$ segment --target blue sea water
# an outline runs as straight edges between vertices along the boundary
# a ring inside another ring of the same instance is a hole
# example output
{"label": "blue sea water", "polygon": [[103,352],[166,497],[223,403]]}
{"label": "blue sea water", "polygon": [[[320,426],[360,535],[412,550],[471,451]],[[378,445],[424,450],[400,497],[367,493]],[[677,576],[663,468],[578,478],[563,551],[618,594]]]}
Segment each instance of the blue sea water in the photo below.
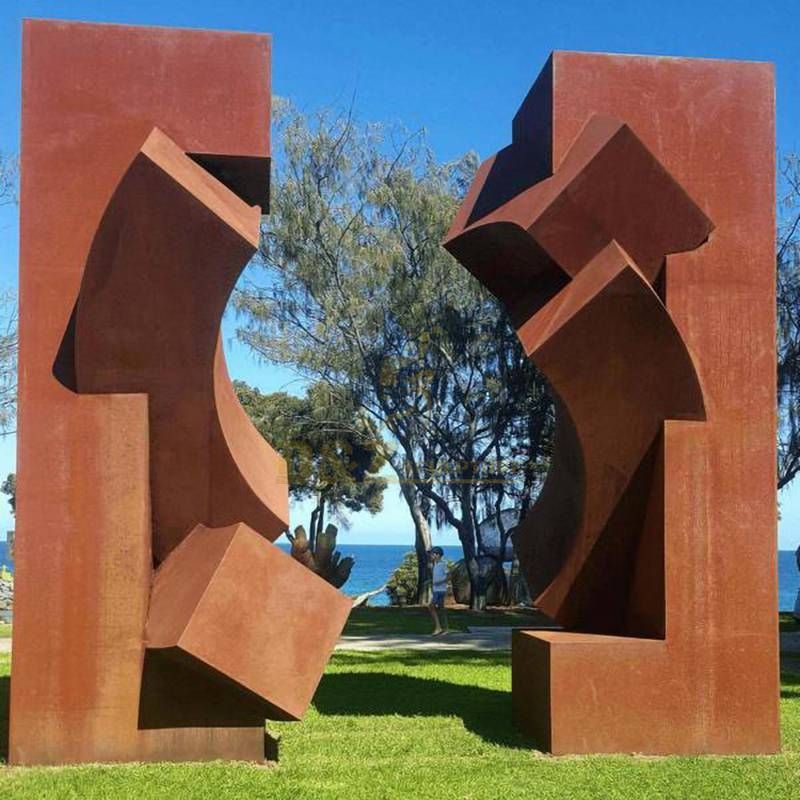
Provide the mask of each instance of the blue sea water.
{"label": "blue sea water", "polygon": [[[402,561],[406,553],[413,552],[413,545],[354,545],[340,544],[338,549],[343,556],[351,556],[356,560],[349,579],[342,589],[347,594],[353,596],[379,588],[388,580],[394,570]],[[463,556],[460,546],[444,546],[445,558],[452,561],[460,560]],[[384,592],[370,599],[369,604],[373,606],[388,605],[388,597]],[[278,543],[288,551],[288,544]]]}
{"label": "blue sea water", "polygon": [[[355,564],[350,578],[343,588],[346,593],[354,596],[378,588],[384,584],[405,554],[413,550],[412,546],[396,545],[352,545],[342,544],[339,548],[343,556],[349,555],[354,557]],[[795,599],[800,588],[800,578],[793,551],[780,551],[778,556],[779,600],[779,608],[783,611],[791,611],[794,607]],[[13,572],[13,563],[8,556],[6,541],[0,541],[0,562]],[[443,548],[447,559],[455,561],[461,558],[461,547],[447,546]],[[388,605],[388,599],[384,593],[369,600],[371,605]],[[280,543],[283,548],[288,550],[288,544]]]}
{"label": "blue sea water", "polygon": [[794,551],[779,551],[778,556],[779,607],[780,611],[793,611],[800,584],[800,573],[798,569]]}
{"label": "blue sea water", "polygon": [[8,569],[13,572],[13,562],[9,556],[8,552],[7,543],[5,540],[0,540],[0,566],[4,566]]}

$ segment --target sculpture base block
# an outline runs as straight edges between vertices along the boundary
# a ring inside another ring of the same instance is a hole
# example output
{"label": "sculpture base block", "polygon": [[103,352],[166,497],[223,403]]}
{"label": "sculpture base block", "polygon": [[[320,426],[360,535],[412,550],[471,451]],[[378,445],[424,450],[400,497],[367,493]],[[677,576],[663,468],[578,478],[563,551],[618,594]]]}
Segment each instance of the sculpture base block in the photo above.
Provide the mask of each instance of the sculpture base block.
{"label": "sculpture base block", "polygon": [[[637,753],[651,755],[737,754],[779,751],[779,740],[770,730],[763,730],[763,713],[754,708],[750,724],[725,731],[724,736],[715,736],[708,721],[709,700],[700,658],[676,657],[678,648],[660,640],[561,632],[514,631],[512,642],[512,689],[514,724],[533,739],[537,747],[555,755],[602,753]],[[742,664],[741,681],[747,681],[747,668]]]}

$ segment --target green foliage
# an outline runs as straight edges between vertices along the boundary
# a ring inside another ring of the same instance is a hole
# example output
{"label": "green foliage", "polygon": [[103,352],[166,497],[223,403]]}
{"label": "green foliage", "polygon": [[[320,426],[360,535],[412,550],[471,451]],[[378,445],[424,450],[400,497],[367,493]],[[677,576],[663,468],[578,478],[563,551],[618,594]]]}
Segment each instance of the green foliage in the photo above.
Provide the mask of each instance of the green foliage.
{"label": "green foliage", "polygon": [[387,582],[385,590],[390,599],[392,605],[402,606],[412,603],[417,594],[418,573],[417,568],[417,556],[413,551],[405,554],[401,563],[394,571]]}
{"label": "green foliage", "polygon": [[437,163],[422,135],[380,125],[356,125],[351,115],[305,114],[283,102],[276,109],[276,143],[273,204],[265,226],[260,258],[235,296],[242,321],[238,337],[265,361],[291,366],[309,379],[340,388],[366,411],[387,436],[387,459],[401,482],[414,521],[419,552],[429,546],[428,522],[434,518],[456,528],[469,564],[477,549],[477,518],[502,507],[504,497],[524,507],[536,492],[546,471],[553,414],[545,384],[524,354],[513,329],[497,301],[440,246],[477,165],[474,153],[447,163]]}
{"label": "green foliage", "polygon": [[[415,552],[410,552],[405,554],[402,561],[394,571],[387,582],[385,590],[393,606],[404,606],[414,603],[417,596],[418,580],[418,560]],[[453,566],[453,562],[447,561],[448,575]]]}
{"label": "green foliage", "polygon": [[354,562],[350,557],[342,559],[336,549],[337,528],[333,525],[324,526],[325,512],[332,512],[343,520],[346,513],[365,510],[373,514],[381,510],[386,480],[378,474],[385,463],[384,446],[376,426],[355,404],[350,395],[321,381],[309,387],[303,398],[281,392],[266,394],[237,380],[234,385],[239,401],[257,429],[286,460],[290,494],[299,501],[311,496],[317,501],[311,516],[309,535],[301,525],[288,537],[292,543],[292,556],[339,589],[348,579]]}
{"label": "green foliage", "polygon": [[776,253],[777,313],[777,388],[778,410],[778,489],[785,487],[800,470],[800,156],[792,154],[782,160],[778,176],[777,234]]}
{"label": "green foliage", "polygon": [[11,289],[0,293],[0,435],[14,433],[16,418],[17,386],[18,328],[17,300],[16,295]]}
{"label": "green foliage", "polygon": [[16,477],[15,473],[9,473],[0,486],[0,492],[8,496],[8,502],[13,514],[16,510]]}
{"label": "green foliage", "polygon": [[19,176],[19,159],[17,155],[0,151],[0,207],[7,205],[18,205]]}
{"label": "green foliage", "polygon": [[337,512],[366,510],[373,514],[381,510],[386,481],[378,474],[384,463],[383,444],[373,422],[357,409],[347,395],[323,383],[313,384],[302,399],[283,392],[265,394],[237,380],[234,384],[240,402],[257,429],[286,460],[290,492],[295,499],[300,500],[310,497],[320,498],[330,510]]}
{"label": "green foliage", "polygon": [[[0,434],[12,433],[16,418],[18,329],[17,300],[14,291],[6,290],[0,293]],[[20,165],[17,154],[0,152],[0,207],[18,204]]]}

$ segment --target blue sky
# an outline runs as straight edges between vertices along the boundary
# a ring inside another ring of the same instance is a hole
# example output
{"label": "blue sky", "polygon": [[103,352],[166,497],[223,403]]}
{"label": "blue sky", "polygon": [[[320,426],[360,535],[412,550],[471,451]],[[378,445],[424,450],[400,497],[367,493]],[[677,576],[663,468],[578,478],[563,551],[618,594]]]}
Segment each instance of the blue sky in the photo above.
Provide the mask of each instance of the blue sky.
{"label": "blue sky", "polygon": [[[800,50],[797,46],[797,0],[774,0],[758,3],[735,0],[613,0],[563,0],[427,2],[355,2],[220,0],[68,1],[0,0],[0,151],[18,151],[20,26],[22,17],[45,17],[107,22],[263,31],[273,34],[273,92],[292,98],[302,109],[347,102],[355,93],[357,114],[364,120],[399,120],[411,128],[425,127],[439,158],[447,159],[473,148],[485,157],[509,142],[511,117],[551,50],[566,49],[774,61],[777,70],[778,146],[780,153],[800,150]],[[339,537],[344,542],[411,543],[413,528],[394,487],[389,489],[384,512],[374,518],[359,514]],[[292,380],[291,374],[255,364],[248,354],[229,341],[228,352],[231,374],[271,392]],[[0,209],[0,289],[16,285],[17,255],[16,214]],[[796,547],[800,541],[800,480],[781,495],[780,547]],[[0,478],[14,468],[14,442],[11,436],[0,442]],[[4,503],[0,503],[0,532],[13,525]],[[305,509],[293,509],[293,525],[306,520]],[[439,543],[456,543],[453,534],[440,533]],[[233,333],[233,320],[224,323],[228,341]]]}

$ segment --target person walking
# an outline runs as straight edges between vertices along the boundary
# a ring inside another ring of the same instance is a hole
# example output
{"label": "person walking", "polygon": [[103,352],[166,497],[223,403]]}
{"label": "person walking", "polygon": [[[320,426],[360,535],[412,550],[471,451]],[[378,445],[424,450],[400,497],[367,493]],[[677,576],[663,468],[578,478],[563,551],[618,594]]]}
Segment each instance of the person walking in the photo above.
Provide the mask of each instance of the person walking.
{"label": "person walking", "polygon": [[433,586],[432,597],[429,607],[430,614],[434,623],[434,629],[431,635],[446,635],[449,631],[447,615],[445,608],[445,602],[447,591],[447,583],[448,573],[443,551],[441,547],[434,547],[429,552],[429,561],[431,565]]}

